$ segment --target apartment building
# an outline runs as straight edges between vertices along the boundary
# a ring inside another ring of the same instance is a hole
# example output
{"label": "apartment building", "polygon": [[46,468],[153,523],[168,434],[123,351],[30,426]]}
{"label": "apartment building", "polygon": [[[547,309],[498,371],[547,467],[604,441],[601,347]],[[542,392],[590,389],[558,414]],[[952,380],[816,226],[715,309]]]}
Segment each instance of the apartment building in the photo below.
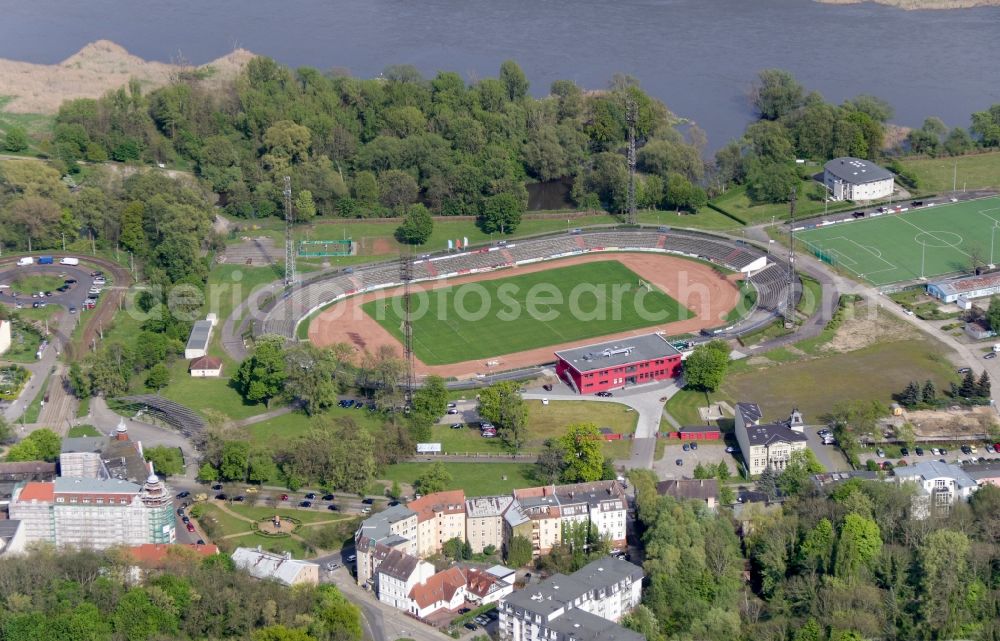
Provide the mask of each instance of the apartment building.
{"label": "apartment building", "polygon": [[175,539],[175,518],[170,490],[156,475],[151,473],[142,486],[125,480],[60,477],[51,482],[28,482],[14,489],[9,508],[10,518],[22,520],[27,542],[43,541],[52,543],[58,547],[80,547],[102,549],[118,545],[133,546],[148,543],[172,543]]}
{"label": "apartment building", "polygon": [[482,553],[485,548],[491,546],[499,550],[503,548],[504,540],[504,514],[510,507],[514,500],[512,496],[488,496],[467,499],[465,504],[466,518],[466,539],[474,553]]}
{"label": "apartment building", "polygon": [[609,538],[614,548],[620,549],[626,546],[627,499],[623,485],[617,481],[599,481],[595,482],[556,486],[555,493],[560,509],[561,524],[588,522],[593,525],[601,536]]}
{"label": "apartment building", "polygon": [[464,541],[466,536],[466,522],[465,495],[463,489],[429,494],[411,502],[406,506],[417,514],[417,556],[424,557],[441,552],[444,543],[450,539],[457,538]]}
{"label": "apartment building", "polygon": [[531,541],[534,556],[546,554],[561,541],[562,527],[562,514],[554,486],[539,487],[514,490],[514,498],[518,506],[518,510],[508,509],[505,530],[508,535],[507,541],[516,536],[523,536]]}
{"label": "apartment building", "polygon": [[364,521],[355,533],[355,539],[357,562],[357,585],[369,584],[373,582],[380,563],[394,550],[415,556],[417,552],[418,514],[404,505],[396,505],[375,514]]}
{"label": "apartment building", "polygon": [[145,460],[141,442],[130,440],[124,420],[122,418],[112,437],[82,437],[66,438],[62,440],[59,462],[60,476],[77,478],[108,479],[124,480],[140,484],[144,482],[148,474],[148,468]]}
{"label": "apartment building", "polygon": [[913,518],[923,519],[933,514],[947,514],[955,503],[968,500],[979,487],[978,483],[961,466],[935,461],[922,461],[909,466],[898,467],[893,470],[893,477],[898,484],[916,484],[917,494],[912,498],[911,509]]}
{"label": "apartment building", "polygon": [[380,601],[398,609],[409,612],[413,609],[410,597],[411,592],[415,586],[426,582],[436,573],[433,565],[414,556],[398,550],[391,550],[385,558],[379,565],[377,571],[376,592]]}
{"label": "apartment building", "polygon": [[504,641],[643,641],[643,636],[619,626],[618,621],[641,602],[642,569],[635,565],[612,557],[606,557],[591,563],[569,576],[556,574],[537,585],[533,585],[500,600],[499,637]]}

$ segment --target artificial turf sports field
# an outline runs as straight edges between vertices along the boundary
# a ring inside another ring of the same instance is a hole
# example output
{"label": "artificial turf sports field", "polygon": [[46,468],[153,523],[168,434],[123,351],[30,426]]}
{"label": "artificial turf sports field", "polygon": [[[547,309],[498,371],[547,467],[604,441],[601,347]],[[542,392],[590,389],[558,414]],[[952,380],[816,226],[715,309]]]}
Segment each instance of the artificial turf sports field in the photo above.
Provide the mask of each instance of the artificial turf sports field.
{"label": "artificial turf sports field", "polygon": [[[971,270],[973,254],[986,263],[1000,262],[1000,197],[911,209],[905,213],[843,223],[798,232],[799,248],[816,254],[824,260],[876,285],[884,285],[907,280]],[[994,224],[998,225],[996,243],[992,248],[994,256],[990,256]]]}
{"label": "artificial turf sports field", "polygon": [[[442,365],[497,356],[691,318],[693,314],[668,295],[650,285],[640,286],[641,278],[618,261],[608,260],[575,265],[527,274],[425,291],[414,299],[412,321],[415,356],[428,365]],[[365,302],[361,309],[402,342],[402,304],[398,298]],[[560,302],[535,306],[539,313],[529,315],[526,301],[533,287],[550,286],[543,296],[548,299],[559,298]],[[574,298],[575,305],[571,305],[571,290],[580,285],[596,286],[597,291],[584,290]],[[615,285],[628,286],[620,297],[620,307],[614,305],[613,289]],[[459,315],[456,296],[463,296],[462,307],[472,314]],[[663,315],[660,319],[644,317],[643,309]],[[578,318],[574,308],[593,318]],[[641,304],[636,304],[641,292]],[[425,313],[419,313],[426,304]]]}

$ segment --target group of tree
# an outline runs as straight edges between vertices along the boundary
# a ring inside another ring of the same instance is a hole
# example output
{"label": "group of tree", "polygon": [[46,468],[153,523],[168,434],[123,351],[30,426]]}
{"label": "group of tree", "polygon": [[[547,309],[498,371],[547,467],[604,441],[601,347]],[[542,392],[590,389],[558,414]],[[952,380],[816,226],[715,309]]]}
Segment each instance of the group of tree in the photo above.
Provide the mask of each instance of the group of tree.
{"label": "group of tree", "polygon": [[974,375],[970,368],[964,375],[961,383],[957,384],[953,382],[950,384],[948,393],[951,398],[957,401],[963,401],[981,404],[989,402],[991,394],[991,382],[988,373],[984,370],[977,379]]}
{"label": "group of tree", "polygon": [[932,407],[936,405],[938,401],[936,387],[932,381],[928,379],[922,385],[916,381],[911,381],[901,393],[896,395],[896,399],[903,407],[910,408],[915,408],[919,406],[927,406]]}
{"label": "group of tree", "polygon": [[681,638],[709,640],[752,639],[767,641],[837,641],[874,638],[928,640],[952,638],[993,639],[1000,631],[996,610],[1000,598],[995,569],[1000,553],[1000,488],[985,485],[971,499],[922,517],[913,487],[882,481],[851,480],[819,490],[810,482],[789,489],[780,507],[746,506],[735,529],[728,515],[711,513],[700,501],[683,502],[657,495],[652,474],[633,471],[639,528],[645,549],[649,586],[644,589],[643,604],[623,621],[651,641]]}
{"label": "group of tree", "polygon": [[599,559],[608,555],[612,548],[612,542],[609,537],[600,535],[597,527],[593,522],[579,521],[570,523],[564,523],[561,528],[561,534],[559,542],[553,546],[549,553],[539,558],[535,564],[538,569],[548,574],[562,573],[567,575],[577,571],[592,561]]}
{"label": "group of tree", "polygon": [[516,453],[523,444],[527,425],[527,408],[520,391],[520,383],[513,381],[504,381],[490,386],[482,391],[479,396],[478,412],[480,417],[486,421],[491,422],[497,429],[499,437]]}
{"label": "group of tree", "polygon": [[[41,428],[33,431],[8,449],[6,459],[9,462],[34,461],[43,461],[54,462],[58,460],[61,446],[61,437],[48,428]],[[0,435],[4,436],[4,440],[9,440],[13,438],[13,431],[7,423],[0,416]]]}
{"label": "group of tree", "polygon": [[206,559],[180,547],[169,554],[163,569],[148,571],[141,582],[134,581],[134,559],[119,550],[56,552],[45,548],[22,556],[5,555],[0,562],[0,637],[6,641],[180,641],[186,639],[225,639],[259,641],[360,641],[363,637],[360,611],[334,585],[288,587],[273,581],[259,581],[236,569],[226,555],[216,555]]}
{"label": "group of tree", "polygon": [[291,176],[296,220],[305,221],[317,215],[349,217],[405,216],[397,234],[403,242],[425,243],[430,221],[425,213],[478,216],[487,231],[514,232],[527,203],[526,181],[570,181],[576,205],[619,212],[625,209],[628,179],[624,153],[628,135],[628,110],[633,108],[639,155],[641,205],[647,207],[694,208],[704,203],[702,149],[705,136],[694,127],[687,142],[674,126],[680,122],[664,105],[641,91],[632,77],[615,76],[606,91],[586,92],[572,81],[556,80],[544,98],[532,98],[524,72],[513,60],[502,63],[498,78],[484,78],[469,85],[455,72],[441,72],[429,79],[408,64],[389,67],[379,78],[365,80],[306,68],[291,70],[263,57],[253,59],[234,82],[220,85],[185,75],[147,95],[136,82],[95,99],[77,99],[61,105],[53,136],[43,144],[44,151],[73,173],[79,160],[160,163],[187,161],[207,186],[224,197],[227,210],[237,217],[258,218],[282,213],[282,177]]}

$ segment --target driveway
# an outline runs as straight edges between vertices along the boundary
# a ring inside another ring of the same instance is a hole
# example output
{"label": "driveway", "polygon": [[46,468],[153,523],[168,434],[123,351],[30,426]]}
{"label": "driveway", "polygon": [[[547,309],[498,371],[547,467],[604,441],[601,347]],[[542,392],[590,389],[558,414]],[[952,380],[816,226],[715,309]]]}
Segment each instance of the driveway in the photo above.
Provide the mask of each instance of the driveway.
{"label": "driveway", "polygon": [[807,438],[807,445],[814,453],[817,459],[828,472],[841,471],[849,471],[851,467],[840,449],[834,445],[824,445],[821,438],[817,435],[818,430],[828,428],[828,426],[822,425],[810,425],[804,427],[804,431]]}
{"label": "driveway", "polygon": [[551,391],[546,391],[537,386],[530,388],[521,396],[529,400],[540,400],[545,398],[586,402],[623,404],[635,410],[639,415],[629,461],[617,461],[628,469],[640,468],[645,469],[653,469],[656,435],[659,431],[665,402],[680,389],[681,381],[659,382],[612,391],[613,397],[609,398],[578,394],[562,381],[556,381]]}

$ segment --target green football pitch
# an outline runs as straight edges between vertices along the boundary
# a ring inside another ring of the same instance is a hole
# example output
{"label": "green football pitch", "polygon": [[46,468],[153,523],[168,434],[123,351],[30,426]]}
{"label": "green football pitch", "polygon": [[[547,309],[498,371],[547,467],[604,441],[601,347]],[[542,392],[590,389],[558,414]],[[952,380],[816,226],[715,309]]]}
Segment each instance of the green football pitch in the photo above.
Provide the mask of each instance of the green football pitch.
{"label": "green football pitch", "polygon": [[876,285],[881,285],[971,270],[974,262],[980,265],[1000,261],[1000,198],[991,198],[912,209],[902,214],[890,214],[868,219],[841,223],[798,232],[799,248]]}
{"label": "green football pitch", "polygon": [[[521,275],[415,292],[411,301],[414,354],[427,365],[440,365],[487,358],[691,318],[693,314],[668,295],[646,283],[636,274],[618,261],[607,260],[564,267]],[[400,297],[370,301],[362,305],[363,310],[399,340],[403,340],[402,320],[403,306]]]}

